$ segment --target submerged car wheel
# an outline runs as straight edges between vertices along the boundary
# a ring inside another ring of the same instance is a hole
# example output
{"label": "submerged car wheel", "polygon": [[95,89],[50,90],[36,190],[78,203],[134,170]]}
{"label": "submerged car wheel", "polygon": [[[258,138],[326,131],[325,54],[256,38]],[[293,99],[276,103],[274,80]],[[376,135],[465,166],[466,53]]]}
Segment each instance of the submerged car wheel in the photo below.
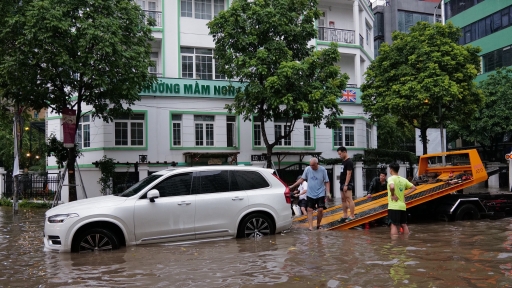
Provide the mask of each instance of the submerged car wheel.
{"label": "submerged car wheel", "polygon": [[116,238],[113,234],[106,230],[102,229],[91,229],[82,233],[74,240],[73,244],[72,251],[81,253],[84,252],[105,251],[109,251],[114,250],[119,248],[118,242]]}
{"label": "submerged car wheel", "polygon": [[239,227],[237,236],[240,238],[259,238],[264,236],[271,235],[275,234],[275,229],[273,223],[266,215],[260,214],[253,214],[248,216],[248,217],[244,219]]}

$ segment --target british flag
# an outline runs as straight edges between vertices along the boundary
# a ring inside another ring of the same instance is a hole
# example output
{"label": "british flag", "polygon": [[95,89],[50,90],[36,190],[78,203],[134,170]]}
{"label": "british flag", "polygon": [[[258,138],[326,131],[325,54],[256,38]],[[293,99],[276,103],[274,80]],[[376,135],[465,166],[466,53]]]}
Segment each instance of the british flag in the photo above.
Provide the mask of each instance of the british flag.
{"label": "british flag", "polygon": [[356,91],[351,89],[347,89],[342,91],[342,95],[341,102],[356,102]]}

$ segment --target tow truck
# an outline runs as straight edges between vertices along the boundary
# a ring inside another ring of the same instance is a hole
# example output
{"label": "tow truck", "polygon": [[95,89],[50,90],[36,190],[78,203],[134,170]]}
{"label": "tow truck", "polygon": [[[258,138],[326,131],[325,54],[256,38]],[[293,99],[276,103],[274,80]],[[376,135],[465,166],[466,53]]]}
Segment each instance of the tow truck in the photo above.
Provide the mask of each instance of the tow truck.
{"label": "tow truck", "polygon": [[[486,181],[490,175],[497,173],[497,170],[486,170],[476,149],[449,152],[428,154],[419,157],[418,174],[412,182],[418,189],[405,197],[408,213],[413,220],[420,219],[464,220],[479,219],[483,217],[494,219],[504,217],[512,214],[512,193],[483,193],[473,194],[463,193],[465,189]],[[342,205],[337,205],[324,210],[324,217],[322,223],[323,228],[330,230],[342,230],[352,228],[386,216],[388,203],[387,191],[383,191],[373,195],[369,200],[365,197],[355,200],[355,219],[348,221],[340,221],[342,214]],[[305,215],[294,219],[298,226],[307,227],[307,219]],[[444,155],[446,165],[439,164]]]}

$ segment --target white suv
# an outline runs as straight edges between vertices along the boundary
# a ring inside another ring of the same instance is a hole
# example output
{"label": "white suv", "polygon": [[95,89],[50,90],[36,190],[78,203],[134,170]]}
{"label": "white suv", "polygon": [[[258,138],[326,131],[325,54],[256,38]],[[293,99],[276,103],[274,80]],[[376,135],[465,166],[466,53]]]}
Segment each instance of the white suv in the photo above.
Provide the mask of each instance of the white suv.
{"label": "white suv", "polygon": [[237,237],[259,237],[276,233],[289,228],[292,223],[292,213],[290,207],[290,192],[287,186],[269,169],[233,166],[212,166],[171,169],[154,173],[120,194],[81,200],[61,205],[47,211],[45,216],[44,241],[46,250],[54,251],[75,252],[118,249],[120,246],[164,242],[188,242]]}

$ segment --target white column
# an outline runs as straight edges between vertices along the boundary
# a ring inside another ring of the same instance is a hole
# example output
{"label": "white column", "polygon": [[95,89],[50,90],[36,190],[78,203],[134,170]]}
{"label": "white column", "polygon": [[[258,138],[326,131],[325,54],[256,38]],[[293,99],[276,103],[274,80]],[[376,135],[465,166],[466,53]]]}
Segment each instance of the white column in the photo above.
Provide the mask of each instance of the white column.
{"label": "white column", "polygon": [[148,176],[149,168],[147,163],[139,163],[138,166],[139,180],[141,180],[147,177]]}
{"label": "white column", "polygon": [[3,192],[4,186],[4,176],[6,173],[4,168],[2,167],[0,167],[0,197],[3,196],[4,190]]}
{"label": "white column", "polygon": [[[364,45],[364,43],[359,43],[360,26],[359,13],[359,2],[360,1],[356,0],[353,5],[353,20],[355,35],[355,44],[358,45]],[[355,74],[356,80],[355,78],[353,83],[357,85],[357,87],[360,87],[361,83],[361,78],[360,59],[359,52],[355,52],[354,63]]]}
{"label": "white column", "polygon": [[178,66],[179,66],[179,41],[181,32],[178,28],[180,27],[179,22],[178,10],[179,0],[173,0],[169,1],[165,1],[164,9],[163,14],[164,19],[163,36],[162,54],[165,67],[164,76],[174,78],[180,78]]}
{"label": "white column", "polygon": [[404,178],[408,178],[406,176],[406,170],[409,165],[408,164],[404,164],[403,163],[399,164],[400,166],[400,167],[398,175]]}
{"label": "white column", "polygon": [[355,194],[356,192],[355,198],[357,199],[363,197],[365,193],[364,194],[363,187],[363,176],[362,178],[363,172],[363,163],[361,162],[356,162],[355,165],[355,172],[354,170],[355,176],[354,180],[355,182]]}
{"label": "white column", "polygon": [[331,191],[332,194],[335,199],[340,199],[341,202],[341,193],[339,181],[341,180],[339,178],[341,170],[341,165],[334,165],[333,170],[333,182],[334,180],[333,186],[333,190],[335,191]]}

